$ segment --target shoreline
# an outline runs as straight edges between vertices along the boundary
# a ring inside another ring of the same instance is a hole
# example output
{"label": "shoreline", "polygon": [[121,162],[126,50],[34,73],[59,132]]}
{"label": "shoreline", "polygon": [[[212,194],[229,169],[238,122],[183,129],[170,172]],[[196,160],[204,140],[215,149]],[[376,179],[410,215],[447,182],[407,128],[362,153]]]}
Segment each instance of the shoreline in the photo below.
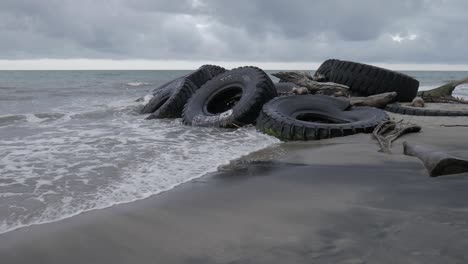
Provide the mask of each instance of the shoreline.
{"label": "shoreline", "polygon": [[217,172],[220,167],[229,166],[232,162],[236,162],[238,160],[242,160],[244,157],[256,152],[273,147],[278,144],[282,143],[278,140],[279,141],[266,146],[260,146],[259,149],[255,150],[248,154],[236,157],[232,160],[227,160],[215,166],[180,183],[176,183],[166,188],[162,189],[155,193],[150,194],[140,198],[136,198],[132,200],[115,202],[111,205],[109,205],[87,209],[74,213],[66,215],[56,219],[43,221],[43,222],[27,224],[18,226],[14,228],[8,229],[5,231],[0,231],[0,240],[2,235],[11,232],[21,229],[26,228],[47,224],[51,224],[62,221],[94,211],[109,209],[118,206],[126,204],[130,204],[154,197],[155,197],[179,187],[180,186],[196,180],[203,177],[211,175]]}
{"label": "shoreline", "polygon": [[419,263],[456,263],[467,258],[468,210],[468,174],[430,178],[417,158],[402,156],[402,141],[406,141],[437,145],[468,158],[468,148],[461,145],[468,132],[468,128],[442,128],[439,124],[468,123],[468,118],[412,117],[391,114],[392,117],[408,119],[423,126],[423,132],[406,135],[394,143],[393,156],[377,152],[378,146],[367,133],[312,142],[289,142],[255,152],[236,160],[214,172],[179,185],[172,189],[144,199],[103,209],[90,211],[60,221],[20,228],[0,235],[0,253],[3,263],[144,263],[158,261],[165,263],[291,263],[388,263],[413,261]]}

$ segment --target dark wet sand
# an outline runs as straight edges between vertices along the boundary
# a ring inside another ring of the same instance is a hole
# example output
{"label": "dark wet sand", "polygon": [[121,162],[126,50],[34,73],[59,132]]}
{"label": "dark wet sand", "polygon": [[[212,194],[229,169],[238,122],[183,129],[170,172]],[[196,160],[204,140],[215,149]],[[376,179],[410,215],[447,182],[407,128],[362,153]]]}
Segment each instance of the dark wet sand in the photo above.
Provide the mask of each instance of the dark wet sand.
{"label": "dark wet sand", "polygon": [[[378,154],[376,144],[371,141],[369,135],[358,135],[349,137],[310,143],[289,143],[251,155],[240,162],[224,168],[219,172],[185,184],[170,191],[145,200],[90,212],[63,221],[25,228],[0,235],[0,263],[195,263],[438,263],[468,263],[468,174],[430,179],[418,159],[401,155],[401,140],[394,146],[394,155]],[[427,128],[422,134],[404,137],[407,141],[431,143],[449,149],[457,149],[457,154],[468,157],[468,128]]]}

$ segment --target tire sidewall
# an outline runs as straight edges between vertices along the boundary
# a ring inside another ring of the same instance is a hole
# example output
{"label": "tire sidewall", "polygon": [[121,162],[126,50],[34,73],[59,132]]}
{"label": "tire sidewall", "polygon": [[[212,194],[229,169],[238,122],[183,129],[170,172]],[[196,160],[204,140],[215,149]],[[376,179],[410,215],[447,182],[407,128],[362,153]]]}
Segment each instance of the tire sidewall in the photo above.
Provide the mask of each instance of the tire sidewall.
{"label": "tire sidewall", "polygon": [[[200,89],[196,92],[190,100],[184,113],[184,119],[186,123],[196,126],[210,126],[214,125],[219,126],[229,126],[229,124],[234,123],[239,119],[243,112],[243,108],[247,106],[249,101],[255,93],[257,80],[254,72],[243,69],[237,69],[219,75],[207,83]],[[233,87],[233,85],[242,89],[242,94],[241,98],[234,107],[224,112],[217,114],[211,114],[206,111],[206,106],[210,98],[229,87]]]}

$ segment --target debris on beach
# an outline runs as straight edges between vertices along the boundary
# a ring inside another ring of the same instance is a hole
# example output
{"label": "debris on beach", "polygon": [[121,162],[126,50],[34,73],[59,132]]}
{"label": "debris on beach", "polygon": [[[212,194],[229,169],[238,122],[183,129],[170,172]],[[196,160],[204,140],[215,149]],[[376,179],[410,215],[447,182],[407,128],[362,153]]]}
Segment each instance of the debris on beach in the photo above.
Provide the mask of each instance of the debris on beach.
{"label": "debris on beach", "polygon": [[386,112],[380,109],[369,107],[352,107],[349,101],[341,98],[321,95],[309,95],[298,95],[278,97],[265,104],[257,120],[256,125],[258,130],[286,141],[299,140],[316,140],[350,135],[360,133],[371,133],[378,124],[388,119]]}
{"label": "debris on beach", "polygon": [[396,102],[388,105],[385,108],[386,111],[404,115],[423,116],[468,116],[468,109],[464,110],[465,109],[440,109],[428,108],[426,104],[424,108],[420,107],[415,107]]}
{"label": "debris on beach", "polygon": [[331,82],[318,82],[312,79],[313,77],[303,72],[279,72],[272,75],[282,80],[296,84],[298,87],[302,87],[307,88],[310,94],[315,94],[328,95],[338,97],[350,97],[349,87],[345,85],[340,84]]}
{"label": "debris on beach", "polygon": [[374,139],[377,141],[380,147],[380,151],[388,154],[392,154],[391,150],[392,144],[395,140],[407,133],[415,133],[420,132],[422,128],[420,126],[406,122],[406,123],[401,120],[397,122],[392,120],[388,120],[379,124],[374,130],[372,134]]}
{"label": "debris on beach", "polygon": [[352,106],[364,106],[380,108],[384,108],[389,104],[395,101],[397,94],[396,92],[387,92],[389,93],[385,93],[374,95],[373,95],[366,97],[352,97],[349,99]]}
{"label": "debris on beach", "polygon": [[411,103],[410,106],[415,107],[425,107],[425,102],[423,98],[419,97],[415,97]]}
{"label": "debris on beach", "polygon": [[468,172],[468,160],[451,155],[444,151],[436,148],[437,147],[426,145],[419,145],[406,142],[403,143],[404,149],[404,154],[407,155],[416,157],[422,161],[430,176],[435,177],[446,175],[465,173]]}
{"label": "debris on beach", "polygon": [[456,87],[462,84],[468,83],[468,78],[459,80],[453,81],[439,87],[430,90],[424,91],[420,91],[417,95],[422,98],[427,102],[438,103],[455,103],[468,104],[468,101],[461,98],[455,98],[452,94]]}
{"label": "debris on beach", "polygon": [[218,75],[214,77],[195,92],[185,105],[182,114],[182,120],[184,124],[194,126],[213,127],[236,128],[254,123],[256,120],[264,104],[277,96],[276,87],[268,75],[262,70],[256,67],[249,66],[234,69]]}
{"label": "debris on beach", "polygon": [[295,94],[300,95],[309,94],[309,90],[307,88],[303,87],[296,87],[292,89],[292,93]]}
{"label": "debris on beach", "polygon": [[[313,75],[304,71],[284,71],[271,74],[280,80],[275,84],[266,72],[256,67],[248,66],[230,70],[214,65],[204,65],[192,72],[168,82],[154,90],[152,97],[142,109],[141,114],[150,114],[146,119],[161,118],[181,118],[184,124],[194,126],[206,126],[230,128],[237,128],[247,125],[256,125],[258,130],[283,140],[315,140],[349,135],[357,133],[373,133],[373,137],[377,140],[383,152],[390,153],[392,142],[404,134],[421,131],[421,127],[413,124],[391,121],[385,111],[409,115],[438,116],[468,116],[468,110],[445,110],[428,108],[426,102],[468,103],[461,99],[453,97],[452,93],[456,86],[468,82],[468,78],[452,82],[434,89],[418,93],[419,81],[405,74],[374,66],[356,62],[333,59],[328,59],[322,63]],[[274,97],[285,97],[280,99]]]}
{"label": "debris on beach", "polygon": [[353,96],[366,96],[389,92],[397,92],[397,96],[396,100],[402,102],[411,102],[417,94],[419,86],[419,81],[405,74],[371,65],[356,62],[333,59],[329,59],[322,63],[322,64],[316,72],[317,77],[320,76],[327,81],[336,83],[348,86]]}

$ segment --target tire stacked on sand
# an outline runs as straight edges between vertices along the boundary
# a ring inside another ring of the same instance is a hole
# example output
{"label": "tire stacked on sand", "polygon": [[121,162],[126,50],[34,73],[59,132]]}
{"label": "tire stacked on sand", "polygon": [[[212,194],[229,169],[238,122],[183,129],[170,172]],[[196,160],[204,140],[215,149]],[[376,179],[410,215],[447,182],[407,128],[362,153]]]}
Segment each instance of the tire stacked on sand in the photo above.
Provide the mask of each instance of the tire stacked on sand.
{"label": "tire stacked on sand", "polygon": [[344,61],[333,59],[329,59],[324,62],[315,73],[314,77],[324,76],[325,80],[348,86],[353,94],[361,96],[366,96],[396,91],[398,94],[396,101],[409,102],[416,97],[419,86],[419,82],[415,79],[405,74],[370,65],[348,61]]}
{"label": "tire stacked on sand", "polygon": [[187,78],[180,78],[170,84],[170,85],[156,91],[154,95],[147,104],[143,107],[142,113],[152,113],[145,119],[170,118],[177,118],[181,116],[183,108],[188,100],[197,89],[197,87],[192,81]]}
{"label": "tire stacked on sand", "polygon": [[177,118],[181,117],[184,106],[193,93],[209,80],[227,70],[223,68],[215,65],[202,65],[200,68],[193,72],[184,76],[168,82],[153,90],[153,96],[147,104],[143,108],[141,111],[142,114],[151,114],[146,119],[167,118]]}
{"label": "tire stacked on sand", "polygon": [[277,92],[275,86],[267,74],[259,68],[253,67],[242,67],[220,74],[212,79],[195,92],[186,105],[183,111],[182,118],[184,124],[196,126],[233,127],[238,127],[254,123],[265,103],[277,96]]}
{"label": "tire stacked on sand", "polygon": [[329,59],[325,61],[324,61],[316,71],[313,76],[314,78],[323,82],[328,82],[330,77],[332,68],[334,64],[337,60],[335,59]]}
{"label": "tire stacked on sand", "polygon": [[350,135],[358,133],[370,133],[380,123],[388,119],[388,115],[382,110],[376,108],[364,107],[351,107],[348,101],[328,96],[314,95],[300,95],[298,96],[292,96],[278,97],[265,104],[257,120],[256,126],[258,130],[286,141],[297,140],[316,140]]}
{"label": "tire stacked on sand", "polygon": [[468,110],[448,110],[432,109],[412,107],[399,104],[400,103],[395,103],[386,106],[385,110],[391,112],[405,115],[424,116],[468,116]]}

